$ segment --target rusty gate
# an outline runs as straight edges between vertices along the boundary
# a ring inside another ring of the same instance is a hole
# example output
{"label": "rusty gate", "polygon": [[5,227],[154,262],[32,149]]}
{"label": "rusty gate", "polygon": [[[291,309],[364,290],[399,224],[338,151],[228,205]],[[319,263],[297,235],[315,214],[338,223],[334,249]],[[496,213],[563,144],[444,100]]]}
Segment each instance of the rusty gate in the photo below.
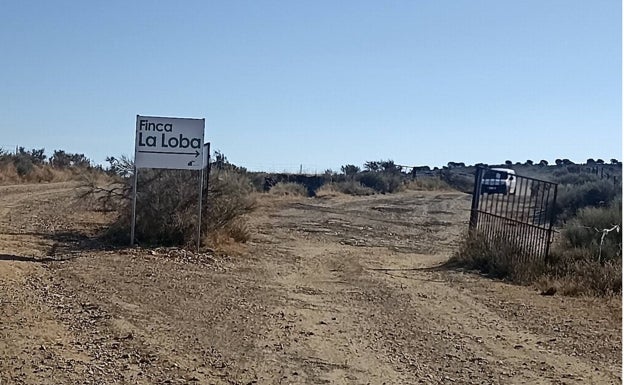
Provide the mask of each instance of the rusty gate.
{"label": "rusty gate", "polygon": [[539,179],[518,175],[513,170],[502,168],[483,168],[479,167],[476,171],[469,227],[472,232],[476,232],[490,242],[496,240],[509,243],[509,246],[521,251],[523,262],[545,261],[548,256],[552,235],[555,216],[555,204],[557,196],[557,184]]}

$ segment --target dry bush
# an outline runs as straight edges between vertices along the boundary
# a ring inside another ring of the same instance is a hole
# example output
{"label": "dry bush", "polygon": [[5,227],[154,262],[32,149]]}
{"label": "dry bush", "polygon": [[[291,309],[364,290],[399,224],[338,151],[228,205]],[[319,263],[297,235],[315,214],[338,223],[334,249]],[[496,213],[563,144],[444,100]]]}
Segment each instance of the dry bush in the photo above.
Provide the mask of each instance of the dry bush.
{"label": "dry bush", "polygon": [[527,283],[536,279],[543,270],[543,264],[528,262],[523,249],[514,242],[511,236],[503,232],[498,233],[491,238],[475,231],[466,233],[458,250],[447,262],[447,267],[459,267],[477,270],[496,278],[502,278],[521,283]]}
{"label": "dry bush", "polygon": [[315,191],[315,195],[318,197],[337,196],[341,194],[360,196],[366,196],[375,194],[375,190],[371,188],[363,186],[362,184],[354,180],[347,181],[330,183],[325,184]]}
{"label": "dry bush", "polygon": [[21,178],[18,174],[16,169],[13,163],[4,162],[0,164],[0,184],[14,184],[19,182]]}
{"label": "dry bush", "polygon": [[[198,195],[199,180],[196,172],[181,170],[141,170],[139,174],[136,211],[135,242],[146,245],[191,246],[195,244],[197,235]],[[234,171],[217,170],[211,173],[209,185],[202,206],[202,219],[201,238],[207,246],[215,247],[214,242],[225,240],[237,242],[246,242],[251,234],[243,217],[255,208],[255,201],[251,193],[253,188],[245,174]],[[129,243],[132,212],[131,194],[133,181],[131,178],[119,178],[103,187],[95,183],[85,186],[83,197],[97,203],[101,210],[116,210],[119,216],[109,229],[106,238],[115,243]]]}
{"label": "dry bush", "polygon": [[211,172],[210,185],[208,191],[206,203],[204,210],[204,231],[209,234],[215,232],[224,230],[238,241],[243,242],[249,239],[249,231],[244,217],[256,208],[256,201],[253,193],[254,189],[251,182],[246,174],[233,171]]}
{"label": "dry bush", "polygon": [[[47,164],[33,164],[26,161],[18,161],[17,164],[12,161],[0,162],[0,184],[38,183],[47,182],[64,182],[72,180],[79,180],[86,174],[95,174],[100,172],[94,169],[81,168],[65,169],[57,169]],[[23,168],[18,169],[18,166]],[[26,164],[30,166],[24,166]]]}
{"label": "dry bush", "polygon": [[102,174],[85,174],[80,181],[81,183],[77,190],[79,202],[86,208],[93,211],[108,212],[122,211],[122,209],[128,200],[131,199],[131,187],[124,178]]}
{"label": "dry bush", "polygon": [[622,293],[622,235],[616,228],[622,226],[622,209],[620,201],[615,201],[608,207],[593,208],[589,207],[580,210],[575,218],[566,224],[562,232],[560,240],[555,244],[546,265],[546,274],[541,284],[549,284],[565,295],[587,295],[608,296]]}
{"label": "dry bush", "polygon": [[282,196],[286,196],[307,197],[308,195],[308,189],[303,185],[298,183],[290,182],[279,182],[269,190],[270,194]]}
{"label": "dry bush", "polygon": [[344,193],[338,190],[334,183],[327,183],[319,187],[315,192],[315,197],[320,198],[327,198],[336,197],[342,195],[344,195]]}
{"label": "dry bush", "polygon": [[[543,263],[539,261],[532,263],[525,262],[522,257],[522,250],[516,247],[504,233],[500,233],[491,240],[477,233],[466,236],[457,252],[448,262],[448,267],[464,267],[478,270],[496,277],[524,283],[535,282],[541,289],[566,295],[582,295],[603,296],[622,295],[622,236],[616,229],[622,225],[621,203],[617,200],[608,207],[582,209],[575,218],[566,224],[557,243],[553,246],[548,259]],[[603,233],[603,229],[612,231]]]}
{"label": "dry bush", "polygon": [[449,191],[454,190],[448,183],[441,179],[436,177],[423,177],[415,180],[409,181],[406,186],[407,190],[426,191]]}
{"label": "dry bush", "polygon": [[554,253],[554,258],[556,262],[551,262],[547,264],[545,273],[538,282],[538,287],[544,290],[552,288],[564,295],[575,295],[608,296],[621,295],[622,285],[622,260],[617,260],[601,262],[591,259],[589,255],[585,254],[585,250],[577,250],[564,254]]}

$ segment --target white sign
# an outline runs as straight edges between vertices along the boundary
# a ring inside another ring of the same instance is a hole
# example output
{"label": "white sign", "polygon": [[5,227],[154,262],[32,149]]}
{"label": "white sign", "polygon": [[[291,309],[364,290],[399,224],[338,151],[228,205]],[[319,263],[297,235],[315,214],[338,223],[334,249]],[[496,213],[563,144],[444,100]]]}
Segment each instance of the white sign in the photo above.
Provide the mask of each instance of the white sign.
{"label": "white sign", "polygon": [[204,135],[205,119],[197,119],[141,116],[137,115],[136,128],[135,155],[135,167],[140,168],[154,168],[200,170],[203,166],[204,160]]}

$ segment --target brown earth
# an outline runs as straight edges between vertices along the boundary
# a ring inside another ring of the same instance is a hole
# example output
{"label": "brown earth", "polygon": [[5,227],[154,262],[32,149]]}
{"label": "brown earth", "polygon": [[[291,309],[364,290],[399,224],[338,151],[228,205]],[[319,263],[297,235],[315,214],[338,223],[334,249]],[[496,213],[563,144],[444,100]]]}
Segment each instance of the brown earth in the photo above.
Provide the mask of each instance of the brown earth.
{"label": "brown earth", "polygon": [[542,296],[533,288],[512,285],[471,273],[438,268],[455,249],[468,220],[469,195],[450,192],[412,192],[368,197],[292,198],[260,197],[260,209],[250,218],[254,235],[241,255],[228,257],[214,253],[197,254],[174,249],[105,249],[92,237],[111,219],[109,214],[87,211],[75,201],[73,183],[0,187],[0,384],[511,384],[621,384],[621,298],[601,299]]}

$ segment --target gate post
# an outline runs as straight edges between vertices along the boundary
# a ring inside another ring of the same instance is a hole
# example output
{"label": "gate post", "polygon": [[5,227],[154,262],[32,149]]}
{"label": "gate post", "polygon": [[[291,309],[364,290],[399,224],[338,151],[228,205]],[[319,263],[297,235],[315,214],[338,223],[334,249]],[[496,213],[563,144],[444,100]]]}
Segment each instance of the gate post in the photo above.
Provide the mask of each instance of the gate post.
{"label": "gate post", "polygon": [[478,212],[479,204],[481,193],[481,184],[482,176],[484,169],[478,166],[475,173],[475,178],[471,208],[471,212],[469,226],[469,230],[471,231],[475,230],[478,222]]}
{"label": "gate post", "polygon": [[554,186],[554,193],[552,211],[550,217],[550,221],[547,234],[547,241],[544,259],[546,263],[547,262],[548,262],[549,257],[550,245],[552,241],[552,229],[554,225],[556,214],[556,203],[558,186],[556,183]]}

